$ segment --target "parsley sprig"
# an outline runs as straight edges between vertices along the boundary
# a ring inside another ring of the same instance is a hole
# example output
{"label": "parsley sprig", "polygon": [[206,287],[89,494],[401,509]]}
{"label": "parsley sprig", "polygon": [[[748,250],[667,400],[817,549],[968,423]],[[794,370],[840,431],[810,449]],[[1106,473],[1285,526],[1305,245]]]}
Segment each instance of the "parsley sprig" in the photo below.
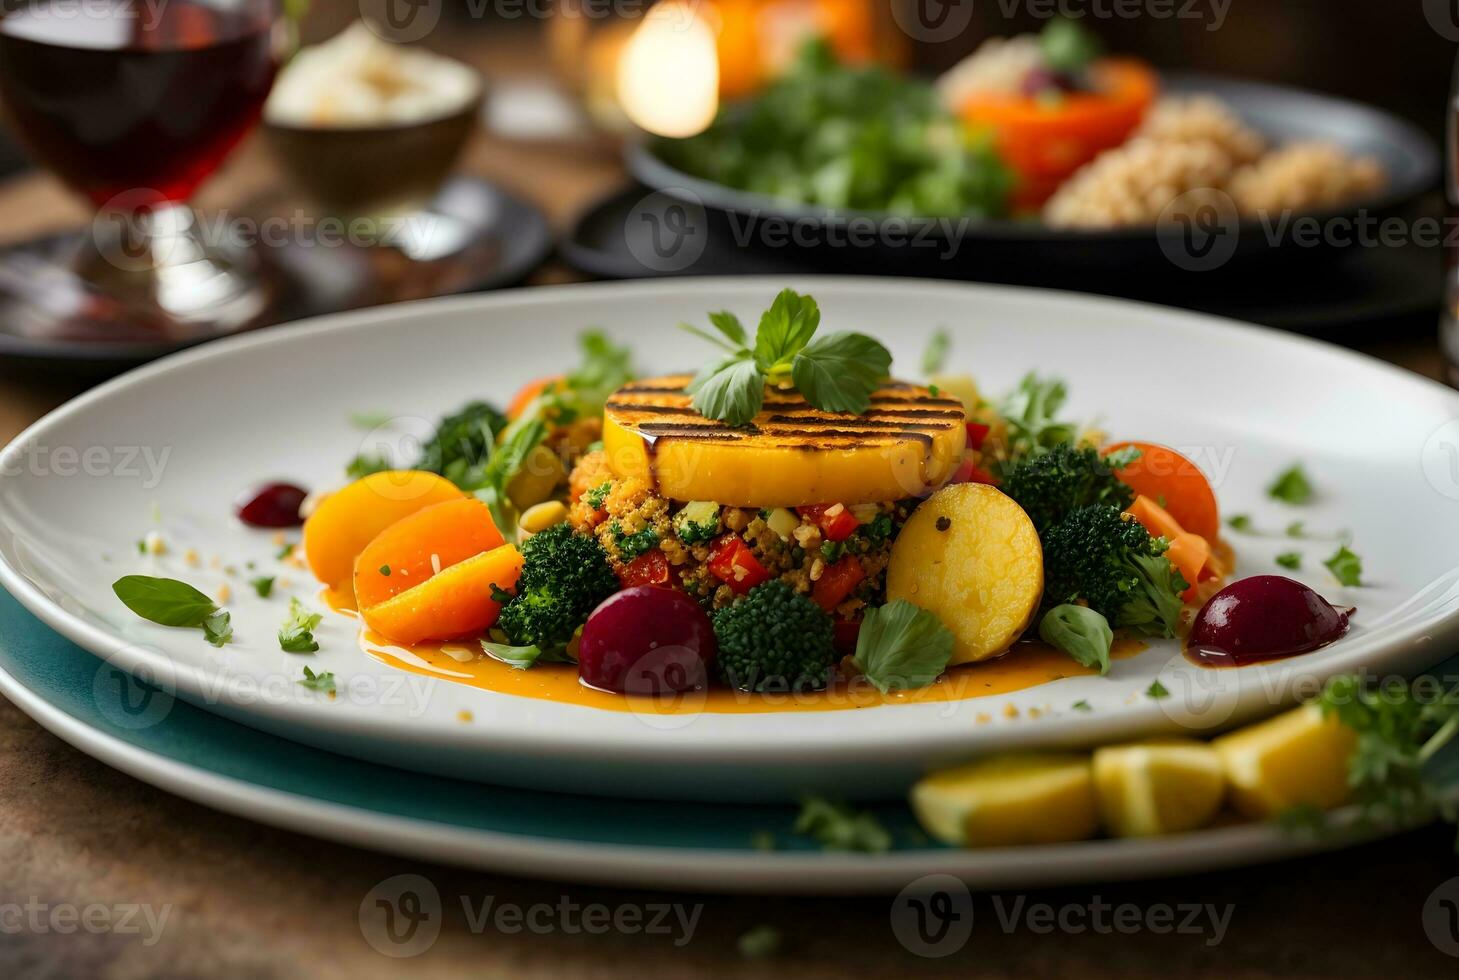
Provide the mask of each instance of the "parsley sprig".
{"label": "parsley sprig", "polygon": [[762,409],[766,385],[794,386],[811,405],[826,412],[861,414],[870,406],[870,395],[888,374],[892,359],[889,351],[875,339],[860,333],[841,331],[816,336],[821,314],[814,298],[785,288],[762,315],[753,340],[735,314],[723,311],[709,314],[710,323],[718,334],[686,323],[681,328],[721,348],[724,354],[701,369],[688,387],[696,412],[736,427],[750,422]]}
{"label": "parsley sprig", "polygon": [[1429,819],[1438,815],[1451,823],[1459,819],[1454,793],[1459,780],[1459,684],[1447,690],[1435,685],[1426,689],[1397,680],[1369,686],[1359,676],[1347,675],[1332,679],[1318,700],[1321,710],[1357,733],[1356,747],[1349,763],[1349,784],[1365,818],[1379,823]]}

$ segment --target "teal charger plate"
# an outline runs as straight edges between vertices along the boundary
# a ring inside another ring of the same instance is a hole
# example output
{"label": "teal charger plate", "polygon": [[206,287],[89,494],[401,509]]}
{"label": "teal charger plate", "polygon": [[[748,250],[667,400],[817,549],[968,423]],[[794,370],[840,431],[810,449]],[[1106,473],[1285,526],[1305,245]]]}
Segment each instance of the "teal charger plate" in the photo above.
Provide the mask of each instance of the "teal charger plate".
{"label": "teal charger plate", "polygon": [[[1026,887],[1164,876],[1298,856],[1357,842],[1369,835],[1348,831],[1319,839],[1290,837],[1266,825],[1244,825],[1147,840],[1100,840],[1074,844],[972,851],[927,844],[907,806],[888,803],[873,809],[894,838],[890,852],[874,855],[825,852],[794,831],[795,807],[624,800],[508,789],[413,773],[311,748],[226,720],[137,681],[48,629],[7,593],[0,591],[0,692],[47,729],[82,751],[145,782],[216,809],[334,841],[436,861],[534,877],[684,890],[813,893],[896,893],[926,875],[951,874],[981,888]],[[768,832],[776,848],[755,846]]]}

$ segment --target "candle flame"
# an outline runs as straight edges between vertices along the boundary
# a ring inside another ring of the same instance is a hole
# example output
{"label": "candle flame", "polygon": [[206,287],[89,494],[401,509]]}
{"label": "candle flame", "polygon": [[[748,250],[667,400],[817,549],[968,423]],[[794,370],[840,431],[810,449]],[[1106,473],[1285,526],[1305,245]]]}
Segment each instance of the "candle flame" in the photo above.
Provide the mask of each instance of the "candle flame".
{"label": "candle flame", "polygon": [[701,132],[712,122],[718,108],[719,66],[714,31],[687,1],[671,0],[653,6],[625,45],[617,68],[617,93],[623,111],[633,123],[652,134],[681,139]]}

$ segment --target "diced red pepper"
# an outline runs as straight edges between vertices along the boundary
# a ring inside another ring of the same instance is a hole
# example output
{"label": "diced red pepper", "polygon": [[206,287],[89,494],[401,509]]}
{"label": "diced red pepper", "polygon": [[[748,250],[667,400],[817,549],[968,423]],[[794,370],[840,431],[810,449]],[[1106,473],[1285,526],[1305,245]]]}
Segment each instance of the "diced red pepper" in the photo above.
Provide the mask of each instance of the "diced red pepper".
{"label": "diced red pepper", "polygon": [[966,422],[967,448],[974,450],[981,450],[991,428],[988,424],[976,422]]}
{"label": "diced red pepper", "polygon": [[645,585],[666,585],[670,578],[670,568],[666,557],[660,549],[654,548],[636,558],[625,567],[619,576],[623,588]]}
{"label": "diced red pepper", "polygon": [[976,465],[970,460],[964,460],[960,465],[948,482],[952,484],[967,483],[980,483],[997,486],[998,481],[994,476]]}
{"label": "diced red pepper", "polygon": [[[798,513],[804,518],[819,526],[822,532],[823,537],[832,542],[844,541],[852,535],[860,524],[849,508],[839,504],[822,504],[798,508]],[[834,508],[840,508],[829,514]]]}
{"label": "diced red pepper", "polygon": [[855,654],[861,626],[861,620],[855,620],[835,619],[833,626],[833,640],[836,651],[843,656],[851,656]]}
{"label": "diced red pepper", "polygon": [[769,578],[769,574],[755,557],[748,545],[736,535],[730,534],[719,539],[712,550],[708,563],[710,571],[739,594],[743,594]]}
{"label": "diced red pepper", "polygon": [[865,571],[859,558],[848,555],[825,569],[812,588],[812,600],[823,609],[829,612],[846,599],[865,577]]}

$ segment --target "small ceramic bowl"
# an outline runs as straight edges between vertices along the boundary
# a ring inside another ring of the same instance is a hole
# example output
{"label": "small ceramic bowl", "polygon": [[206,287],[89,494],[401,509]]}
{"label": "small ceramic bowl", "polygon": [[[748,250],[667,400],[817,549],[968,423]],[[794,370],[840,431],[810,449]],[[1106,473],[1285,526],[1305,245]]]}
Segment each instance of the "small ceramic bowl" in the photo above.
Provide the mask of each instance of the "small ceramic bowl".
{"label": "small ceramic bowl", "polygon": [[478,121],[484,95],[480,90],[474,98],[453,112],[416,121],[365,126],[311,126],[265,120],[262,128],[271,147],[294,183],[329,213],[339,216],[376,216],[413,210],[431,199],[454,166]]}

